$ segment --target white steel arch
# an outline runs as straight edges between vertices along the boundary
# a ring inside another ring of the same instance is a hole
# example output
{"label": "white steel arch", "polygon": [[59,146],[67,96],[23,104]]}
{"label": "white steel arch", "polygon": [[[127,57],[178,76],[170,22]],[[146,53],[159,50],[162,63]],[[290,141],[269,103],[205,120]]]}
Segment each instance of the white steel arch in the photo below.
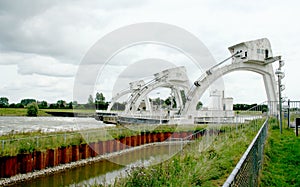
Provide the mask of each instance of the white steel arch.
{"label": "white steel arch", "polygon": [[232,63],[228,65],[221,67],[219,66],[226,61],[224,61],[214,66],[210,69],[195,82],[195,87],[192,88],[188,95],[188,100],[182,113],[185,114],[192,114],[196,108],[197,102],[209,86],[212,83],[224,75],[234,71],[238,71],[242,70],[251,71],[262,75],[263,77],[267,97],[269,101],[277,101],[278,95],[274,73],[272,63],[278,60],[281,61],[281,56],[277,56],[273,57],[270,41],[266,38],[261,39],[244,42],[237,44],[228,48],[232,55],[230,58],[232,58]]}
{"label": "white steel arch", "polygon": [[190,86],[188,77],[187,76],[185,67],[181,66],[179,67],[171,68],[155,74],[154,75],[155,78],[150,82],[149,83],[144,85],[139,89],[134,92],[131,96],[131,97],[127,103],[125,110],[127,113],[131,111],[135,112],[138,108],[143,98],[146,98],[149,93],[154,90],[160,87],[170,88],[174,90],[175,90],[175,95],[176,103],[181,107],[183,107],[183,101],[180,92],[182,90],[183,90],[185,94],[186,92]]}
{"label": "white steel arch", "polygon": [[213,71],[210,71],[210,75],[205,73],[206,76],[202,76],[194,83],[198,86],[196,86],[192,89],[187,97],[187,101],[183,110],[182,114],[191,114],[195,112],[198,101],[211,84],[219,78],[225,75],[234,71],[239,71],[243,70],[247,71],[251,71],[262,75],[263,77],[265,88],[267,95],[268,100],[271,101],[276,101],[277,99],[277,94],[276,83],[273,71],[273,68],[271,64],[260,64],[244,63],[240,62],[242,63],[233,63],[229,65],[224,66]]}
{"label": "white steel arch", "polygon": [[126,105],[125,112],[127,113],[131,111],[136,112],[143,98],[146,98],[149,93],[154,90],[161,87],[168,88],[175,90],[175,99],[178,106],[182,108],[184,104],[180,93],[181,89],[182,91],[183,89],[186,94],[186,92],[189,86],[185,84],[172,84],[165,82],[156,82],[154,83],[149,85],[140,90],[133,95],[132,96],[127,103],[129,103]]}

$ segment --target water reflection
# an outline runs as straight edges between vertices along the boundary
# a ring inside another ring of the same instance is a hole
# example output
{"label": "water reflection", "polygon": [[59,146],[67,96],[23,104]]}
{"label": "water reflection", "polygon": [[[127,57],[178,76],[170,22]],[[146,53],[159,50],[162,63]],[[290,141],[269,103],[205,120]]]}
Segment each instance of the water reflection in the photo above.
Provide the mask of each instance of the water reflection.
{"label": "water reflection", "polygon": [[[43,186],[88,186],[93,184],[97,184],[112,183],[116,177],[126,175],[126,170],[127,170],[134,166],[141,165],[147,166],[148,165],[158,163],[163,160],[170,157],[170,155],[176,154],[181,147],[181,144],[166,144],[164,145],[158,145],[148,146],[144,148],[135,150],[110,158],[110,161],[106,160],[103,160],[93,164],[75,168],[59,173],[43,177],[30,181],[25,182],[14,186],[36,187]],[[116,163],[126,164],[125,166],[117,164]]]}

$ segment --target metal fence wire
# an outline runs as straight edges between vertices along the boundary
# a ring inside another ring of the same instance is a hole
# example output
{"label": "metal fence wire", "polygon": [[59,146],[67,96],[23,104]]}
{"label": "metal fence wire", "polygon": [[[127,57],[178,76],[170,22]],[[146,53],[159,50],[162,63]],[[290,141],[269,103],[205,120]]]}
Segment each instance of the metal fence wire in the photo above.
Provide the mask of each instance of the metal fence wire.
{"label": "metal fence wire", "polygon": [[300,117],[300,101],[292,101],[288,100],[288,101],[283,103],[283,106],[284,118],[286,118],[288,122],[287,126],[290,127],[295,127],[295,119]]}
{"label": "metal fence wire", "polygon": [[262,166],[264,145],[267,136],[268,126],[268,119],[266,119],[266,120],[255,137],[242,157],[226,181],[223,185],[223,187],[240,186],[258,186],[258,178],[259,172]]}

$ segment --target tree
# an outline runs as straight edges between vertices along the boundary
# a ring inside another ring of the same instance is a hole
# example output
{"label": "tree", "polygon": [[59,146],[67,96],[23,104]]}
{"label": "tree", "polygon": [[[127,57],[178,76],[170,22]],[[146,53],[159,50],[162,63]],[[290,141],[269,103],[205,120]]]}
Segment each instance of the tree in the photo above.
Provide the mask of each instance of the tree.
{"label": "tree", "polygon": [[26,108],[27,108],[27,116],[37,116],[38,114],[38,110],[39,110],[38,106],[36,102],[31,102],[33,103],[28,104]]}
{"label": "tree", "polygon": [[4,107],[8,107],[9,105],[9,99],[5,97],[1,97],[0,100],[0,108]]}
{"label": "tree", "polygon": [[95,100],[96,109],[101,110],[106,110],[109,104],[106,102],[105,103],[105,98],[103,94],[102,93],[98,93],[97,91],[96,95]]}
{"label": "tree", "polygon": [[36,100],[34,99],[22,99],[21,102],[22,105],[25,106],[26,106],[31,103],[36,102]]}
{"label": "tree", "polygon": [[24,105],[20,104],[22,103],[17,103],[15,107],[18,108],[24,108]]}
{"label": "tree", "polygon": [[76,108],[78,106],[78,102],[77,101],[73,101],[72,104],[73,108]]}
{"label": "tree", "polygon": [[105,98],[103,94],[98,92],[97,91],[95,101],[105,102]]}
{"label": "tree", "polygon": [[168,106],[172,105],[171,104],[171,98],[169,97],[163,102]]}
{"label": "tree", "polygon": [[45,101],[41,101],[38,105],[38,106],[40,109],[44,109],[48,108],[48,103]]}
{"label": "tree", "polygon": [[65,108],[66,106],[66,101],[62,100],[58,100],[57,103],[57,107],[60,108]]}
{"label": "tree", "polygon": [[91,109],[95,108],[95,103],[92,95],[89,95],[87,105],[86,103],[85,108]]}
{"label": "tree", "polygon": [[73,109],[73,102],[69,102],[71,103],[68,103],[68,107],[69,109]]}
{"label": "tree", "polygon": [[89,95],[88,102],[87,104],[91,104],[90,105],[94,104],[94,100],[92,95]]}
{"label": "tree", "polygon": [[57,105],[53,103],[49,105],[49,109],[57,109]]}
{"label": "tree", "polygon": [[202,108],[203,104],[200,100],[197,104],[196,109],[196,110],[200,110]]}

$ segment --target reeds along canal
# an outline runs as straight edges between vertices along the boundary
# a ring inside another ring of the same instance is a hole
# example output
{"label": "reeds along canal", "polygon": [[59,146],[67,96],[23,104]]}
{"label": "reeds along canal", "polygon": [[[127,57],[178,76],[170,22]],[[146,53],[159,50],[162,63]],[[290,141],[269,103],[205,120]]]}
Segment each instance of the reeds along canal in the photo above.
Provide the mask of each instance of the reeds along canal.
{"label": "reeds along canal", "polygon": [[[110,140],[104,141],[93,142],[88,144],[72,145],[57,148],[53,149],[49,149],[45,151],[35,151],[31,153],[27,153],[19,154],[15,156],[8,156],[0,157],[0,176],[2,180],[18,174],[23,174],[63,165],[65,164],[82,160],[100,155],[105,155],[111,153],[117,153],[123,150],[142,145],[152,143],[158,142],[162,142],[169,138],[184,138],[192,134],[194,132],[178,132],[172,133],[166,132],[164,133],[143,133],[139,135]],[[132,155],[134,159],[131,163],[133,163],[140,160],[144,158],[133,155]],[[123,157],[113,161],[122,165],[126,165],[131,164],[129,163],[119,163],[120,160],[121,162]],[[160,155],[162,152],[155,152],[155,150],[151,150],[150,152],[155,153],[151,156]],[[67,172],[58,174],[59,176],[63,176],[68,175],[69,171]],[[129,157],[124,157],[125,161],[130,160]],[[53,175],[51,180],[55,180]],[[116,166],[111,166],[112,168],[116,168]],[[101,163],[100,165],[103,165],[103,160]],[[63,180],[67,180],[68,176],[67,177]],[[90,165],[85,167],[91,167]],[[91,170],[89,171],[94,171],[95,169]],[[192,138],[197,138],[196,136]],[[77,171],[76,169],[73,171]]]}

